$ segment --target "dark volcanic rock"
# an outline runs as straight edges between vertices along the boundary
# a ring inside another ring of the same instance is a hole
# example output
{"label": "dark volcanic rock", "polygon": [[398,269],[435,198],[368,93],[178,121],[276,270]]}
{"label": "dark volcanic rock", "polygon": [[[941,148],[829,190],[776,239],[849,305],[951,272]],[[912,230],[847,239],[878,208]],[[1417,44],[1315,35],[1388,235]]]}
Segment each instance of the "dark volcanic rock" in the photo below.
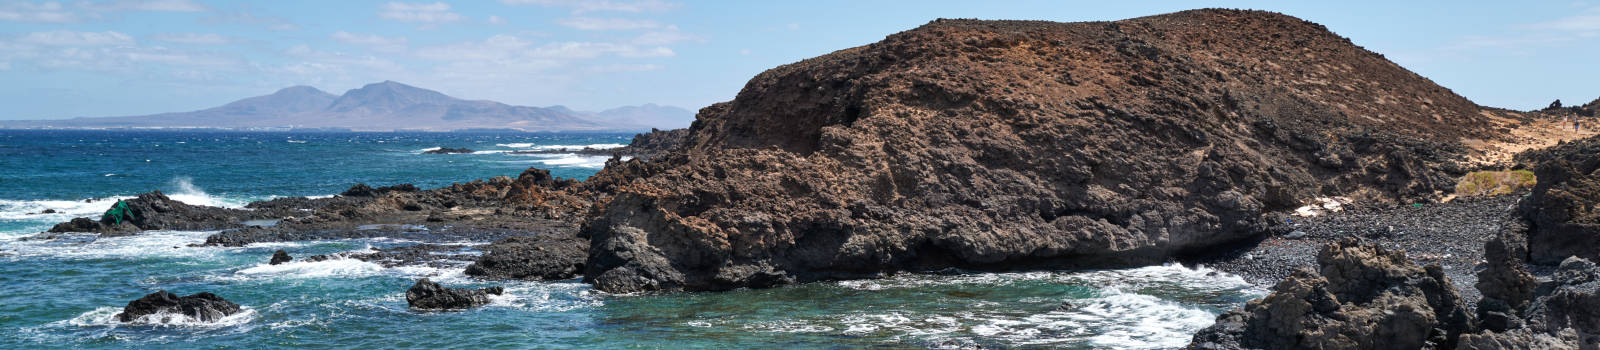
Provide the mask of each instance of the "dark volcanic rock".
{"label": "dark volcanic rock", "polygon": [[425,278],[420,280],[406,292],[406,300],[411,308],[434,310],[453,309],[464,309],[484,305],[490,302],[488,295],[500,295],[504,290],[500,287],[493,287],[481,289],[466,289],[446,288]]}
{"label": "dark volcanic rock", "polygon": [[1531,196],[1522,203],[1521,210],[1530,223],[1528,238],[1529,256],[1532,263],[1551,265],[1558,263],[1570,256],[1577,256],[1592,260],[1600,259],[1600,137],[1591,137],[1586,139],[1562,144],[1548,149],[1528,152],[1517,156],[1520,163],[1533,164],[1538,183],[1534,186]]}
{"label": "dark volcanic rock", "polygon": [[558,280],[573,278],[583,272],[583,267],[588,255],[589,245],[587,240],[575,237],[533,236],[535,237],[510,237],[482,247],[486,253],[465,269],[467,275],[491,279]]}
{"label": "dark volcanic rock", "polygon": [[474,151],[470,149],[464,148],[456,148],[442,147],[442,148],[426,151],[422,154],[464,154],[473,153]]}
{"label": "dark volcanic rock", "polygon": [[1198,332],[1190,349],[1399,349],[1452,348],[1459,334],[1471,331],[1471,320],[1451,284],[1437,265],[1419,267],[1400,253],[1350,239],[1331,244],[1318,254],[1321,273],[1301,270],[1278,284],[1268,296],[1219,316],[1216,324]]}
{"label": "dark volcanic rock", "polygon": [[270,259],[269,265],[276,265],[289,262],[294,259],[283,250],[276,250]]}
{"label": "dark volcanic rock", "polygon": [[204,292],[182,297],[163,290],[145,296],[139,299],[129,302],[122,312],[114,316],[121,322],[131,322],[143,316],[160,313],[181,314],[203,322],[212,322],[241,311],[240,306],[213,294]]}
{"label": "dark volcanic rock", "polygon": [[1484,127],[1486,110],[1312,23],[1279,14],[1255,11],[1199,10],[1111,22],[1059,23],[1028,21],[939,20],[875,43],[775,68],[753,78],[733,101],[702,108],[682,147],[653,161],[612,162],[589,185],[618,191],[583,228],[593,243],[585,277],[604,291],[717,290],[836,278],[853,278],[900,270],[1039,266],[1102,267],[1158,263],[1179,254],[1259,236],[1268,227],[1262,213],[1290,210],[1319,196],[1340,194],[1371,202],[1404,203],[1430,200],[1453,188],[1466,152],[1462,138],[1501,139],[1501,131]]}
{"label": "dark volcanic rock", "polygon": [[150,193],[139,194],[136,198],[123,201],[127,206],[127,216],[119,223],[109,217],[103,217],[98,220],[79,218],[54,226],[50,232],[96,232],[115,235],[127,235],[134,234],[142,230],[174,230],[197,231],[230,229],[242,227],[241,221],[276,218],[286,215],[287,208],[260,208],[253,210],[245,210],[191,205],[171,199],[158,190]]}
{"label": "dark volcanic rock", "polygon": [[425,244],[410,245],[380,249],[375,249],[370,252],[344,253],[325,255],[314,255],[305,259],[309,261],[321,261],[340,258],[348,258],[375,263],[388,267],[408,265],[451,266],[459,267],[471,259],[467,252],[470,247],[451,245]]}
{"label": "dark volcanic rock", "polygon": [[342,196],[351,197],[375,197],[394,192],[416,192],[420,190],[412,184],[403,184],[373,188],[365,184],[358,184],[353,186],[349,189],[341,193]]}

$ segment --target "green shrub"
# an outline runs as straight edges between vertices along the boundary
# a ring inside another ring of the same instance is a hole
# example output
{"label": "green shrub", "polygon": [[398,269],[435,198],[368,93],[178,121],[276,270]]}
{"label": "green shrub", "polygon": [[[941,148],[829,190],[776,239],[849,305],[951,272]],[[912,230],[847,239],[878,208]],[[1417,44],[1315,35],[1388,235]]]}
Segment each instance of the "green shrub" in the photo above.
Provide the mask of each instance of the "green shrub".
{"label": "green shrub", "polygon": [[1490,196],[1510,194],[1520,190],[1533,187],[1537,182],[1534,173],[1528,170],[1513,170],[1511,171],[1481,171],[1469,173],[1460,180],[1456,186],[1455,193],[1457,197],[1480,196]]}

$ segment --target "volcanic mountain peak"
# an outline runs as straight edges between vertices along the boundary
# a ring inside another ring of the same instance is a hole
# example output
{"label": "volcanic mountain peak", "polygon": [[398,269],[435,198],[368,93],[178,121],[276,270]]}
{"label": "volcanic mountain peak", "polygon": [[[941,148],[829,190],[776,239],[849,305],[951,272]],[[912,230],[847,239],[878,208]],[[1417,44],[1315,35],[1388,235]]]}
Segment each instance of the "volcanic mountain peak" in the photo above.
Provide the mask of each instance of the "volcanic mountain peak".
{"label": "volcanic mountain peak", "polygon": [[259,96],[236,101],[219,107],[207,110],[220,113],[229,113],[245,115],[276,115],[318,111],[327,106],[338,97],[310,86],[293,86],[281,89],[269,95]]}
{"label": "volcanic mountain peak", "polygon": [[326,110],[333,112],[348,112],[360,110],[373,113],[390,113],[421,105],[440,105],[440,106],[472,103],[476,102],[457,99],[439,92],[392,81],[386,81],[366,85],[360,88],[350,90],[333,102]]}

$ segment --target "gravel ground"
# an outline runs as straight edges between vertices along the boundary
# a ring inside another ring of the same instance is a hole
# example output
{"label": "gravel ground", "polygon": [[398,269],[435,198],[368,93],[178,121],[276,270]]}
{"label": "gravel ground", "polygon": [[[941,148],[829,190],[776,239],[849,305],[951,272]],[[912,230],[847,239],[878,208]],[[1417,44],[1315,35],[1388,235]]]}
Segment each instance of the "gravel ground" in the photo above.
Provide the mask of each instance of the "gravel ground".
{"label": "gravel ground", "polygon": [[1386,247],[1402,249],[1414,261],[1420,264],[1440,264],[1469,306],[1482,297],[1473,285],[1476,281],[1476,271],[1482,262],[1484,242],[1493,236],[1524,193],[1494,197],[1458,199],[1447,203],[1383,208],[1363,208],[1315,217],[1292,217],[1274,232],[1281,232],[1252,245],[1219,250],[1216,254],[1187,261],[1238,275],[1264,288],[1270,288],[1298,268],[1316,269],[1316,255],[1324,244],[1346,237],[1353,237],[1376,242]]}

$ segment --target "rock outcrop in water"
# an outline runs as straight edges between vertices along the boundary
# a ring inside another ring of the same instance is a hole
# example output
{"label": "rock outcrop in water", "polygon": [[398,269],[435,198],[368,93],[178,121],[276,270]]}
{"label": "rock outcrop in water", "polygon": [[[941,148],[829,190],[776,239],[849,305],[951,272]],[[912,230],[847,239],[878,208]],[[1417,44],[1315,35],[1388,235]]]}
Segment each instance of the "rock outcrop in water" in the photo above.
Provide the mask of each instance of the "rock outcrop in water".
{"label": "rock outcrop in water", "polygon": [[1534,164],[1534,171],[1538,181],[1529,197],[1522,203],[1521,208],[1530,225],[1527,239],[1531,263],[1556,264],[1573,255],[1592,260],[1600,260],[1600,136],[1585,139],[1562,144],[1548,149],[1528,152],[1518,156],[1519,163]]}
{"label": "rock outcrop in water", "polygon": [[1300,270],[1274,287],[1274,291],[1263,299],[1252,301],[1241,309],[1230,311],[1218,317],[1217,323],[1196,335],[1190,349],[1399,349],[1452,348],[1458,336],[1472,330],[1471,319],[1455,290],[1438,265],[1419,268],[1401,253],[1351,239],[1329,245],[1318,254],[1320,272]]}
{"label": "rock outcrop in water", "polygon": [[264,210],[256,211],[193,205],[174,200],[159,191],[141,194],[135,198],[121,201],[127,205],[127,215],[123,220],[115,221],[108,217],[96,219],[86,218],[78,218],[57,225],[48,232],[97,232],[108,236],[131,235],[144,230],[184,230],[195,231],[228,229],[242,227],[241,221],[265,218],[277,217],[286,214],[281,210]]}
{"label": "rock outcrop in water", "polygon": [[269,265],[277,265],[290,262],[294,259],[285,251],[280,249],[274,252],[269,261]]}
{"label": "rock outcrop in water", "polygon": [[533,237],[510,237],[482,247],[485,253],[465,269],[465,274],[484,278],[495,279],[551,280],[571,279],[582,273],[589,248],[588,241],[574,237],[561,237],[535,236]]}
{"label": "rock outcrop in water", "polygon": [[421,153],[426,154],[469,154],[474,152],[473,150],[465,148],[457,148],[441,147],[441,148],[425,151]]}
{"label": "rock outcrop in water", "polygon": [[181,297],[163,290],[145,296],[128,303],[121,313],[115,315],[118,321],[126,323],[134,321],[146,316],[164,313],[169,314],[186,316],[201,322],[213,322],[242,311],[240,306],[213,294],[204,292]]}
{"label": "rock outcrop in water", "polygon": [[702,109],[683,146],[655,161],[614,162],[592,179],[618,178],[615,197],[603,203],[582,232],[593,240],[585,279],[606,291],[718,290],[946,267],[1113,266],[1157,263],[1171,256],[1261,235],[1265,212],[1289,210],[1322,195],[1344,195],[1371,202],[1406,202],[1433,199],[1452,188],[1467,150],[1460,140],[1501,138],[1503,130],[1483,128],[1488,111],[1315,24],[1279,14],[1254,11],[1198,10],[1111,22],[1065,23],[1014,21],[940,20],[871,44],[768,70],[751,80],[734,100]]}
{"label": "rock outcrop in water", "polygon": [[468,289],[446,288],[425,278],[420,280],[406,292],[406,297],[409,307],[418,309],[433,310],[464,309],[480,306],[490,303],[488,295],[500,295],[504,290],[500,287],[492,287],[481,289]]}

